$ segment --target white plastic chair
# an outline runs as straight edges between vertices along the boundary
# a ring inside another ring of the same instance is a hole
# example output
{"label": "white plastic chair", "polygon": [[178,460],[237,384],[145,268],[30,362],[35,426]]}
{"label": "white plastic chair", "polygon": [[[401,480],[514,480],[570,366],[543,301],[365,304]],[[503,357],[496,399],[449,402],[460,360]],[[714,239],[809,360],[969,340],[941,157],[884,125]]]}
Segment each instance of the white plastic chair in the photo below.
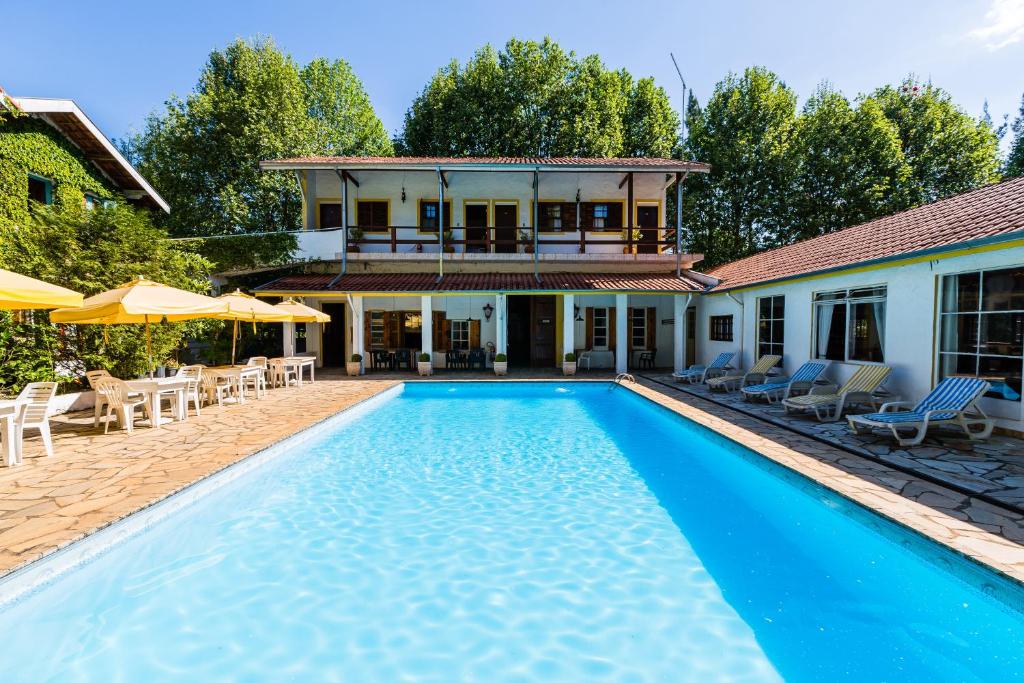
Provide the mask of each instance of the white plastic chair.
{"label": "white plastic chair", "polygon": [[121,428],[132,434],[133,430],[135,417],[135,409],[140,406],[143,408],[143,416],[147,416],[149,411],[146,399],[138,394],[133,396],[127,384],[122,380],[111,377],[101,377],[95,380],[97,395],[102,394],[105,399],[106,411],[104,429],[104,434],[108,434],[111,414],[115,414]]}
{"label": "white plastic chair", "polygon": [[200,383],[206,395],[207,404],[216,401],[218,407],[223,407],[223,401],[225,397],[230,397],[234,394],[236,390],[234,382],[227,377],[221,376],[209,371],[207,372],[202,372],[200,376]]}
{"label": "white plastic chair", "polygon": [[268,358],[261,356],[248,358],[247,367],[260,367],[264,371],[256,375],[246,376],[243,381],[243,391],[248,387],[252,388],[257,399],[261,398],[265,395],[267,387],[267,381],[266,377],[268,366]]}
{"label": "white plastic chair", "polygon": [[176,376],[183,377],[188,379],[188,385],[185,391],[185,411],[187,414],[188,402],[191,401],[194,407],[197,416],[201,416],[201,410],[200,408],[202,401],[200,389],[202,374],[204,367],[203,365],[189,365],[179,368]]}
{"label": "white plastic chair", "polygon": [[24,429],[39,429],[47,455],[52,457],[53,453],[52,440],[49,425],[50,404],[56,392],[57,382],[36,382],[26,385],[19,395],[19,399],[26,400],[27,404],[23,407],[16,424],[18,442],[23,443]]}
{"label": "white plastic chair", "polygon": [[279,384],[286,387],[293,383],[298,384],[297,374],[293,366],[286,365],[284,358],[275,358],[269,360],[268,364],[271,377],[271,387],[276,388]]}

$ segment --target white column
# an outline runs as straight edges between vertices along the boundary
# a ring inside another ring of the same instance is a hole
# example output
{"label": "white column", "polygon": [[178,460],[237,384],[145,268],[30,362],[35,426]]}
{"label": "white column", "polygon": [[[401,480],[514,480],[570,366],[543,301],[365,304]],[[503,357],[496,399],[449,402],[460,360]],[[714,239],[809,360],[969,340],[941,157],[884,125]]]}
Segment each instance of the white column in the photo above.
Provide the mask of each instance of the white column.
{"label": "white column", "polygon": [[562,351],[563,355],[559,362],[564,361],[564,354],[571,353],[575,353],[575,341],[574,337],[575,331],[574,311],[575,299],[574,294],[565,294],[563,297],[563,329],[562,333],[563,347]]}
{"label": "white column", "polygon": [[628,299],[628,295],[624,294],[615,294],[616,320],[616,343],[615,366],[617,373],[623,373],[627,372],[628,364],[628,320],[627,315]]}
{"label": "white column", "polygon": [[686,355],[686,309],[691,295],[677,295],[673,296],[674,310],[673,316],[674,320],[674,328],[673,361],[674,371],[678,373],[685,369]]}
{"label": "white column", "polygon": [[503,294],[496,294],[496,354],[507,354],[507,295]]}
{"label": "white column", "polygon": [[[361,297],[350,297],[349,301],[351,312],[350,318],[352,347],[350,354],[365,355],[364,325],[363,300]],[[350,359],[346,358],[346,362]]]}
{"label": "white column", "polygon": [[[318,368],[323,366],[323,355],[321,349],[321,328],[320,323],[304,323],[306,335],[306,352],[314,354],[316,359],[315,364]],[[307,305],[318,310],[322,310],[320,299],[312,298],[304,301]]]}
{"label": "white column", "polygon": [[287,357],[295,355],[295,323],[291,322],[285,322],[283,325],[283,355]]}
{"label": "white column", "polygon": [[432,296],[425,295],[421,297],[421,316],[422,320],[421,333],[421,353],[432,354],[433,319],[432,312]]}

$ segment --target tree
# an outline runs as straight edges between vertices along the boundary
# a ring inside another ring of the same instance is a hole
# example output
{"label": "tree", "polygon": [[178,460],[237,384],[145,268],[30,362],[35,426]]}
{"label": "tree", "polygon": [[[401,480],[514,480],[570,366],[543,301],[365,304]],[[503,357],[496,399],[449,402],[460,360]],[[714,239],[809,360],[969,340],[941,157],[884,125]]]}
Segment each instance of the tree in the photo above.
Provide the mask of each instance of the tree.
{"label": "tree", "polygon": [[905,183],[904,204],[899,208],[907,208],[969,190],[999,179],[999,162],[998,137],[990,125],[982,120],[975,119],[953,103],[951,96],[940,88],[929,83],[922,85],[909,76],[899,87],[884,86],[865,98],[863,102],[875,102],[898,130],[903,154],[911,172]]}
{"label": "tree", "polygon": [[[78,209],[41,208],[27,224],[0,224],[0,266],[16,267],[19,272],[78,291],[89,296],[130,281],[139,275],[190,291],[207,292],[210,263],[198,255],[178,250],[166,238],[166,232],[153,226],[148,211],[123,204],[112,208]],[[104,368],[121,377],[136,376],[146,371],[147,359],[144,333],[140,325],[74,325],[59,329],[48,323],[46,312],[36,311],[22,317],[0,314],[0,388],[17,389],[29,381],[70,380],[88,369]],[[157,324],[153,328],[154,357],[161,362],[171,359],[187,337],[210,325],[219,326],[219,322]]]}
{"label": "tree", "polygon": [[797,167],[794,179],[791,226],[784,241],[809,238],[862,222],[897,209],[906,204],[903,194],[911,171],[903,156],[898,129],[885,115],[878,103],[872,100],[863,101],[855,109],[844,96],[824,84],[808,100],[797,122],[795,140],[792,150]]}
{"label": "tree", "polygon": [[316,60],[300,70],[292,58],[279,50],[269,38],[249,42],[237,40],[222,51],[212,51],[194,92],[185,98],[171,97],[162,112],[148,116],[143,132],[123,145],[131,158],[173,207],[172,214],[157,219],[175,235],[202,235],[294,229],[301,225],[300,197],[292,174],[261,172],[257,164],[260,160],[303,155],[392,154],[391,145],[360,83],[345,61]]}
{"label": "tree", "polygon": [[1018,113],[1011,126],[1013,136],[1004,169],[1005,176],[1011,177],[1024,176],[1024,97],[1023,95]]}
{"label": "tree", "polygon": [[685,148],[689,156],[711,164],[711,174],[691,176],[684,194],[684,209],[690,217],[687,222],[691,229],[691,249],[704,253],[707,266],[713,266],[786,242],[790,236],[785,232],[791,219],[788,204],[794,176],[793,138],[796,127],[796,96],[775,74],[761,67],[751,67],[740,76],[731,74],[717,84],[706,108],[702,109],[692,97],[687,112],[688,137]]}
{"label": "tree", "polygon": [[626,71],[609,71],[596,55],[579,58],[547,37],[542,42],[510,40],[500,52],[488,45],[478,50],[463,67],[456,60],[439,70],[410,106],[396,146],[401,153],[415,155],[492,156],[616,156],[632,155],[665,156],[677,145],[678,119],[669,104],[667,95],[649,79],[634,80]]}

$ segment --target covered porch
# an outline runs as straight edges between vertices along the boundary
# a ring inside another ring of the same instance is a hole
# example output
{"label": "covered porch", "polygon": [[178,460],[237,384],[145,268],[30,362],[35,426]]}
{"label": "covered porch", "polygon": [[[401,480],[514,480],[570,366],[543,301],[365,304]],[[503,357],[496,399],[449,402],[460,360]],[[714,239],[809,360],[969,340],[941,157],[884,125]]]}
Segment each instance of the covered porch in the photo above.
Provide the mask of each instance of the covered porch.
{"label": "covered porch", "polygon": [[643,369],[681,369],[686,365],[690,340],[685,312],[694,293],[702,290],[704,284],[685,275],[654,273],[453,273],[440,278],[430,273],[372,273],[337,276],[327,274],[285,276],[256,289],[260,296],[301,298],[306,304],[332,313],[332,322],[324,327],[310,323],[300,332],[306,348],[296,348],[296,330],[285,328],[285,352],[303,351],[317,356],[319,366],[341,366],[354,355],[361,356],[366,370],[415,371],[414,358],[427,353],[434,369],[484,371],[493,367],[494,359],[504,355],[510,368],[560,368],[568,353],[575,356],[579,372],[620,373]]}

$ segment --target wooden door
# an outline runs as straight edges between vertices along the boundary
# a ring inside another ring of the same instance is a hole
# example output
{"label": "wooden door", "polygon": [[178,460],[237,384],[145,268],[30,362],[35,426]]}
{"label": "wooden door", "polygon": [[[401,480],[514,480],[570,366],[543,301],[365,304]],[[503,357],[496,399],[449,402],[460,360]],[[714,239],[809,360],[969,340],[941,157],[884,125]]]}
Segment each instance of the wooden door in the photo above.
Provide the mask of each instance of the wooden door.
{"label": "wooden door", "polygon": [[507,296],[507,354],[510,367],[520,367],[529,366],[531,361],[531,296]]}
{"label": "wooden door", "polygon": [[331,322],[324,324],[322,336],[322,358],[324,367],[343,367],[347,360],[346,348],[347,344],[346,305],[338,303],[323,303],[322,308],[323,312],[331,316]]}
{"label": "wooden door", "polygon": [[689,307],[686,311],[686,355],[685,364],[688,367],[696,363],[696,307]]}
{"label": "wooden door", "polygon": [[518,215],[518,206],[514,204],[496,204],[494,208],[495,238],[496,243],[494,249],[495,253],[516,253],[516,248],[515,240],[517,235]]}
{"label": "wooden door", "polygon": [[531,365],[535,367],[549,367],[555,365],[555,347],[556,305],[554,296],[532,296],[531,325],[532,332]]}
{"label": "wooden door", "polygon": [[485,251],[485,236],[488,220],[488,204],[466,204],[465,209],[465,226],[466,252],[480,253]]}
{"label": "wooden door", "polygon": [[[656,205],[641,205],[637,207],[637,219],[636,226],[639,228],[657,228],[659,221],[659,207]],[[657,242],[659,238],[658,230],[647,229],[641,231],[637,249],[638,253],[659,253],[660,250]]]}

